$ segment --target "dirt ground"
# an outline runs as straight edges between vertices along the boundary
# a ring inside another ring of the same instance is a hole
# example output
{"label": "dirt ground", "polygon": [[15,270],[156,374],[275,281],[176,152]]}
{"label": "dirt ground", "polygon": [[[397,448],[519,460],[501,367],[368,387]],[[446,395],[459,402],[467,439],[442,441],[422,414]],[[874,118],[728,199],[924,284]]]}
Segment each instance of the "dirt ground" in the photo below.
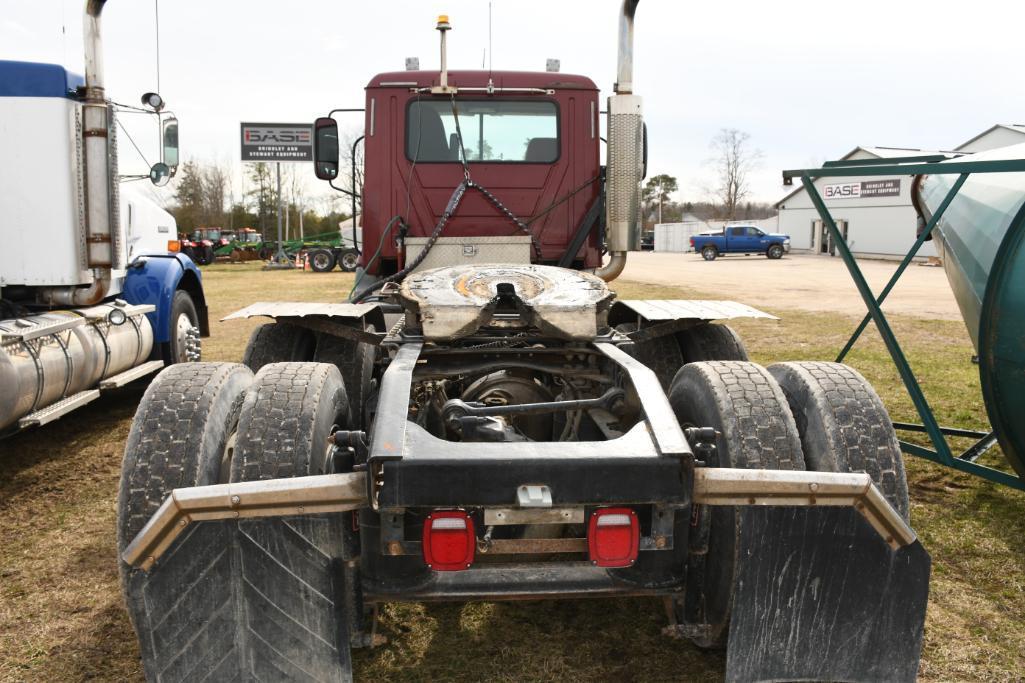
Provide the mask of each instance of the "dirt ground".
{"label": "dirt ground", "polygon": [[[135,681],[142,679],[137,645],[120,594],[115,536],[116,495],[124,445],[143,386],[137,384],[103,398],[53,424],[0,441],[0,682]],[[357,681],[721,681],[724,657],[661,635],[666,620],[660,602],[652,599],[614,600],[446,604],[385,604],[378,630],[390,640],[386,646],[353,654]],[[934,559],[920,677],[924,681],[1021,681],[1025,665],[1025,494],[907,457],[912,524]],[[803,257],[771,262],[761,259],[726,259],[707,264],[692,255],[632,255],[630,276],[636,281],[645,264],[661,264],[668,273],[677,262],[686,287],[618,280],[614,288],[625,298],[707,298],[721,296],[767,308],[782,319],[734,321],[754,360],[766,364],[782,360],[832,358],[857,323],[856,315],[784,308],[776,295],[792,286],[790,273],[808,274],[840,263]],[[203,340],[204,360],[238,361],[255,321],[215,322],[255,300],[341,301],[352,285],[351,275],[261,271],[251,265],[204,267],[213,336]],[[976,367],[970,363],[972,350],[962,322],[895,315],[891,321],[942,423],[978,429],[986,426]],[[882,344],[870,328],[849,359],[878,390],[893,419],[909,421],[916,417]],[[814,281],[824,296],[844,296],[822,279]],[[912,275],[922,270],[943,278],[938,269],[911,268]],[[749,275],[759,271],[763,280],[754,286]],[[944,281],[932,295],[937,298],[946,293]],[[999,464],[994,453],[984,463]]]}
{"label": "dirt ground", "polygon": [[[774,261],[760,255],[723,256],[709,263],[696,253],[637,252],[629,255],[623,278],[639,282],[699,289],[770,311],[774,308],[861,315],[867,311],[850,275],[841,259],[797,253]],[[937,320],[962,320],[943,268],[916,264],[910,265],[883,305],[884,311]],[[863,259],[859,264],[868,282],[878,296],[900,262]]]}

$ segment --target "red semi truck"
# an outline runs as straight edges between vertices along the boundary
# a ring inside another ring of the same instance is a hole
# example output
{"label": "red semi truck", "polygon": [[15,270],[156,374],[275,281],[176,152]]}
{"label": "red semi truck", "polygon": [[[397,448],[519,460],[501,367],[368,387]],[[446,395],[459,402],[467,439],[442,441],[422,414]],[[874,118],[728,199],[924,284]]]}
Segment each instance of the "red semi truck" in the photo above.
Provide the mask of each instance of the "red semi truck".
{"label": "red semi truck", "polygon": [[[351,648],[373,644],[369,605],[397,601],[656,596],[671,606],[670,630],[703,647],[727,647],[727,680],[915,680],[928,591],[929,557],[909,526],[907,485],[892,424],[872,387],[853,369],[833,363],[751,364],[737,334],[717,320],[766,314],[733,302],[620,300],[608,287],[636,246],[645,143],[640,101],[632,85],[634,0],[625,0],[620,17],[617,92],[603,105],[590,78],[558,73],[446,70],[447,17],[441,18],[441,70],[385,73],[372,78],[366,90],[363,250],[357,287],[347,303],[259,302],[229,317],[269,316],[273,321],[254,330],[242,363],[205,363],[166,370],[145,394],[132,425],[123,466],[118,529],[126,598],[151,680],[352,680]],[[325,117],[315,122],[315,171],[322,180],[338,176],[338,125]],[[601,165],[601,111],[607,109],[608,163]]]}

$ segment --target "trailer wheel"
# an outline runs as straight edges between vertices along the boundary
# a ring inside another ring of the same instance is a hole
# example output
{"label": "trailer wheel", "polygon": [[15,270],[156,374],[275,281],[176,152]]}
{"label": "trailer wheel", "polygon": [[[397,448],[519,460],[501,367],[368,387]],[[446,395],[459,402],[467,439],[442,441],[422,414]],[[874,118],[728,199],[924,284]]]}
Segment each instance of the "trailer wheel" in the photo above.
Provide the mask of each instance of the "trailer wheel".
{"label": "trailer wheel", "polygon": [[[161,354],[166,365],[185,362],[190,360],[189,355],[188,341],[193,329],[199,329],[199,320],[195,305],[190,295],[185,290],[176,290],[172,299],[171,312],[169,318],[169,341],[161,344]],[[194,360],[199,360],[198,355]]]}
{"label": "trailer wheel", "polygon": [[[685,365],[673,380],[669,398],[681,426],[712,427],[718,432],[715,451],[706,465],[713,467],[790,470],[803,470],[804,465],[799,434],[782,389],[765,368],[750,362],[702,362]],[[696,506],[693,512],[684,603],[676,606],[677,618],[691,627],[691,638],[700,648],[724,647],[727,637],[739,558],[737,541],[740,521],[733,508]]]}
{"label": "trailer wheel", "polygon": [[[239,625],[247,680],[281,680],[352,681],[348,609],[363,610],[358,600],[347,599],[343,562],[353,557],[346,537],[352,535],[351,512],[238,521],[238,568],[232,577],[241,608]],[[331,433],[347,422],[348,404],[341,375],[334,366],[318,363],[273,363],[260,369],[242,405],[231,471],[231,482],[250,481],[331,473]]]}
{"label": "trailer wheel", "polygon": [[683,363],[707,361],[748,361],[749,357],[740,336],[731,328],[724,324],[704,323],[677,333],[675,337],[680,347]]}
{"label": "trailer wheel", "polygon": [[354,429],[363,429],[363,409],[370,391],[376,354],[376,347],[370,344],[323,333],[317,335],[316,349],[313,358],[315,362],[332,364],[338,368],[342,376],[349,401],[350,415],[350,426]]}
{"label": "trailer wheel", "polygon": [[767,258],[772,260],[776,260],[782,258],[784,251],[783,247],[778,244],[773,244],[767,249],[766,254]]}
{"label": "trailer wheel", "polygon": [[771,365],[768,369],[781,386],[795,418],[808,468],[815,471],[832,472],[867,472],[890,503],[905,520],[909,520],[909,494],[900,448],[889,416],[880,398],[865,378],[852,368],[842,364],[826,362],[790,362]]}
{"label": "trailer wheel", "polygon": [[285,322],[274,322],[261,325],[252,332],[243,356],[242,362],[256,372],[269,363],[294,361],[299,362],[313,360],[316,338],[313,332],[305,328]]}
{"label": "trailer wheel", "polygon": [[[243,365],[231,363],[190,363],[167,367],[149,384],[136,412],[126,444],[119,489],[117,515],[117,540],[119,553],[123,551],[174,488],[219,483],[223,460],[239,418],[244,392],[253,380],[253,373]],[[231,649],[232,635],[217,624],[206,630],[194,619],[193,606],[222,604],[223,573],[227,565],[222,544],[216,545],[222,530],[210,525],[195,525],[182,540],[186,552],[165,558],[151,574],[119,564],[126,604],[139,640],[144,664],[149,680],[186,680],[199,648],[221,647]],[[198,633],[202,636],[195,641],[191,638]],[[219,549],[211,557],[210,548]]]}
{"label": "trailer wheel", "polygon": [[310,253],[308,257],[313,271],[319,273],[331,271],[335,266],[336,260],[334,255],[331,250],[325,249],[316,249]]}
{"label": "trailer wheel", "polygon": [[359,254],[356,250],[347,250],[343,252],[338,260],[341,270],[345,272],[353,272],[358,268]]}
{"label": "trailer wheel", "polygon": [[259,260],[270,260],[274,254],[274,250],[269,246],[261,246],[258,252],[258,256]]}
{"label": "trailer wheel", "polygon": [[701,254],[704,260],[709,261],[714,261],[718,255],[718,251],[716,247],[712,245],[705,245],[701,250]]}

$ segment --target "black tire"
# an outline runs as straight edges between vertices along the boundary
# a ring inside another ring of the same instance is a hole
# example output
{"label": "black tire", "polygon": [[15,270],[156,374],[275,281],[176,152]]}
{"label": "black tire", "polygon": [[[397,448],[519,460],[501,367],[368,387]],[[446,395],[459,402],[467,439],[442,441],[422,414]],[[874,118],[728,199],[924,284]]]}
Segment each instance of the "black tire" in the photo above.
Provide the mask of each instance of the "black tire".
{"label": "black tire", "polygon": [[701,248],[701,252],[702,258],[707,261],[714,261],[718,255],[718,251],[716,247],[712,245],[707,245]]}
{"label": "black tire", "polygon": [[359,253],[353,249],[343,251],[338,259],[339,268],[344,272],[353,272],[357,269],[359,260]]}
{"label": "black tire", "polygon": [[213,247],[209,245],[201,245],[196,248],[196,259],[194,259],[197,264],[203,266],[213,263],[215,257]]}
{"label": "black tire", "polygon": [[371,389],[376,349],[374,345],[323,333],[317,335],[316,349],[313,358],[315,362],[332,364],[338,368],[343,378],[350,409],[349,423],[353,429],[364,429],[363,411]]}
{"label": "black tire", "polygon": [[[343,562],[352,557],[345,536],[351,533],[351,516],[336,514],[242,520],[238,524],[239,570],[233,578],[240,605],[243,660],[248,670],[246,680],[281,680],[352,681],[349,633]],[[345,424],[348,406],[341,375],[334,366],[316,363],[274,363],[261,368],[246,396],[241,412],[231,474],[232,482],[250,481],[321,474],[331,471],[329,444],[333,430]]]}
{"label": "black tire", "polygon": [[776,260],[781,259],[784,253],[784,248],[778,244],[774,244],[769,246],[766,252],[767,259]]}
{"label": "black tire", "polygon": [[724,324],[704,323],[677,333],[675,337],[682,355],[682,363],[687,363],[709,361],[748,361],[749,357],[740,336],[731,328]]}
{"label": "black tire", "polygon": [[336,262],[335,257],[332,251],[328,249],[316,249],[309,253],[307,257],[309,261],[311,268],[314,272],[330,272],[335,266]]}
{"label": "black tire", "polygon": [[173,296],[168,325],[169,341],[161,344],[161,355],[166,365],[187,361],[187,336],[186,326],[199,329],[199,320],[195,305],[190,295],[185,290],[176,290]]}
{"label": "black tire", "polygon": [[[703,362],[685,365],[673,380],[669,398],[681,426],[712,427],[718,432],[715,451],[707,465],[713,467],[788,470],[804,470],[799,434],[782,390],[766,369],[751,362]],[[692,518],[685,597],[683,605],[677,604],[677,616],[680,621],[695,627],[691,638],[699,647],[716,648],[725,646],[733,600],[733,591],[738,568],[738,543],[740,519],[732,507],[696,506]]]}
{"label": "black tire", "polygon": [[241,361],[255,372],[270,363],[283,362],[300,362],[313,360],[316,343],[316,335],[308,329],[285,322],[275,322],[262,325],[253,330]]}
{"label": "black tire", "polygon": [[268,246],[261,246],[258,252],[258,258],[261,260],[270,260],[274,254],[274,250]]}
{"label": "black tire", "polygon": [[[253,373],[243,365],[230,363],[188,363],[167,367],[150,384],[140,402],[126,444],[119,490],[117,516],[117,541],[119,553],[123,551],[174,488],[218,483],[222,479],[223,461],[240,414],[244,392],[253,380]],[[119,563],[126,604],[138,637],[148,680],[185,680],[197,655],[196,648],[225,639],[229,650],[232,638],[229,630],[226,639],[219,624],[204,624],[195,618],[194,605],[220,605],[228,563],[223,551],[224,529],[200,523],[183,534],[182,543],[192,549],[219,548],[215,555],[176,553],[164,557],[150,574]],[[190,638],[199,633],[195,648]]]}
{"label": "black tire", "polygon": [[[663,389],[667,391],[675,375],[684,362],[678,345],[672,334],[662,336],[634,343],[631,354],[656,374]],[[617,326],[617,331],[627,334],[634,332],[639,328],[635,323],[625,323]]]}
{"label": "black tire", "polygon": [[890,503],[905,520],[909,520],[909,494],[901,452],[891,420],[880,398],[865,378],[849,366],[828,362],[792,362],[774,364],[767,369],[782,387],[796,421],[808,470],[827,472],[867,472]]}

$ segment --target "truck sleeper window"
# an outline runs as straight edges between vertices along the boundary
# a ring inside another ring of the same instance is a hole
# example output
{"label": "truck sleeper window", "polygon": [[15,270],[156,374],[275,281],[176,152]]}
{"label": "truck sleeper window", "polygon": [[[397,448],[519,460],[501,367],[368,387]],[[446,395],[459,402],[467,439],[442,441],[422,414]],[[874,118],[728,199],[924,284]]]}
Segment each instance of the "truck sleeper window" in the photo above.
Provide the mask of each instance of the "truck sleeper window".
{"label": "truck sleeper window", "polygon": [[[491,162],[552,163],[559,157],[558,116],[556,103],[548,101],[457,100],[456,104],[466,157],[468,162]],[[451,100],[414,100],[407,109],[406,153],[408,158],[417,162],[460,162],[460,149]]]}

